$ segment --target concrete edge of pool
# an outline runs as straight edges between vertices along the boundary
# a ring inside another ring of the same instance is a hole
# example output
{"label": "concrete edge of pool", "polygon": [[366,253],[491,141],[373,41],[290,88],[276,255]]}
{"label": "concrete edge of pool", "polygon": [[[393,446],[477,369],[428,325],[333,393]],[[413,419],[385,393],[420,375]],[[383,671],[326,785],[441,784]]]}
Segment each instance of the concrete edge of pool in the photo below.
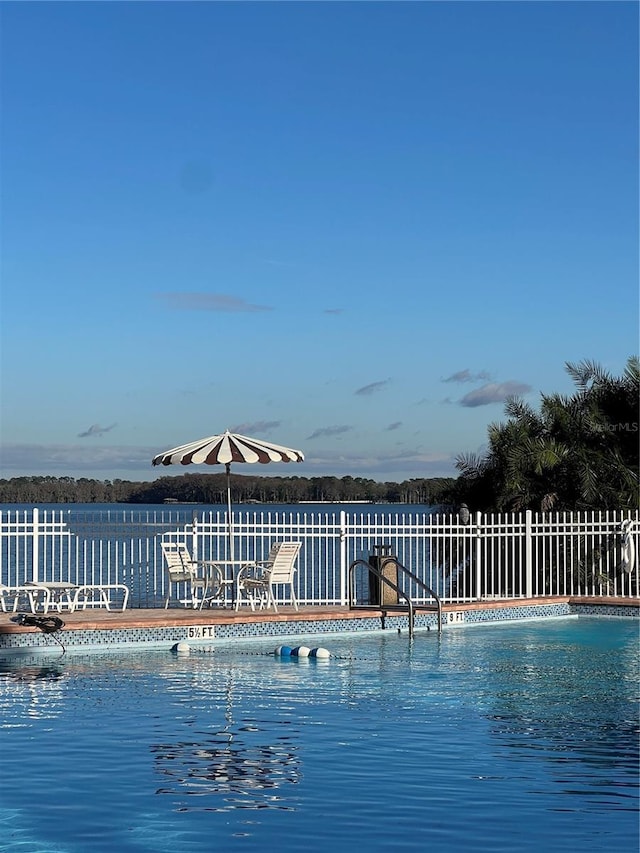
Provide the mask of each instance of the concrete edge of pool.
{"label": "concrete edge of pool", "polygon": [[[0,613],[0,655],[42,652],[61,653],[61,643],[68,652],[120,649],[170,648],[181,641],[194,645],[222,643],[234,640],[301,638],[307,635],[330,635],[340,633],[408,630],[408,614],[396,612],[387,613],[377,608],[318,607],[302,607],[296,612],[292,607],[280,607],[279,612],[242,610],[238,612],[222,608],[213,608],[201,611],[185,609],[133,610],[113,612],[99,609],[57,614],[64,622],[64,628],[53,635],[32,626],[21,626],[11,621],[12,613]],[[448,604],[443,606],[443,629],[481,623],[502,623],[519,620],[588,615],[640,618],[640,598],[567,597],[528,599],[494,599],[462,604]],[[415,629],[437,630],[437,614],[420,610],[415,617]]]}

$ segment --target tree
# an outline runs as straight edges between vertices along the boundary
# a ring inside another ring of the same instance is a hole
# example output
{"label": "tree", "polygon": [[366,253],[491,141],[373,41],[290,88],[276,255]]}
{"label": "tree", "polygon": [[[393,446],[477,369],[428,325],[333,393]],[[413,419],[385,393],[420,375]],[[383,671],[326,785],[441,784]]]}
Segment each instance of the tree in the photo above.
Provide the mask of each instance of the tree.
{"label": "tree", "polygon": [[634,508],[638,506],[638,444],[640,365],[637,357],[630,357],[621,377],[614,377],[594,362],[567,363],[566,368],[577,389],[572,396],[542,395],[540,411],[536,411],[519,399],[509,399],[505,405],[506,423],[490,425],[488,431],[489,450],[485,456],[460,455],[455,464],[461,475],[456,485],[456,497],[475,509],[517,511],[529,508],[544,511],[555,509],[611,509]]}

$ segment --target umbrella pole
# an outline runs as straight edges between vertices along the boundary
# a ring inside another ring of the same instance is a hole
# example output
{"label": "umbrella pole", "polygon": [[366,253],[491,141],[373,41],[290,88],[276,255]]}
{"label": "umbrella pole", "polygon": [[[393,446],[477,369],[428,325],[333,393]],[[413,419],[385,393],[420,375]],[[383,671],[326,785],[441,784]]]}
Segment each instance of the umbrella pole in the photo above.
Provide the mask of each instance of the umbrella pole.
{"label": "umbrella pole", "polygon": [[229,559],[234,560],[233,533],[232,517],[231,508],[231,493],[230,470],[230,463],[226,462],[227,486],[227,512],[229,551]]}

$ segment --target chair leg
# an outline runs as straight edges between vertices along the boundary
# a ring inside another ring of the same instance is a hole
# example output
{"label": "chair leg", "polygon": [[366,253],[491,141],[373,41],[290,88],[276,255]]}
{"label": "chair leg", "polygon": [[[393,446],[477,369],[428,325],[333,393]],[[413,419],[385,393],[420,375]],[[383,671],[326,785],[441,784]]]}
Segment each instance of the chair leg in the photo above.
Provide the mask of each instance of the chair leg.
{"label": "chair leg", "polygon": [[206,600],[208,600],[208,606],[210,607],[211,603],[210,598],[207,594],[208,594],[209,585],[206,579],[204,585],[202,588],[202,596],[199,607],[201,611]]}
{"label": "chair leg", "polygon": [[291,597],[294,608],[297,612],[299,610],[298,603],[296,598],[294,588],[292,583],[291,586]]}
{"label": "chair leg", "polygon": [[239,611],[241,606],[243,602],[242,598],[243,594],[246,594],[246,598],[247,602],[253,608],[252,600],[250,595],[243,590],[238,590],[236,597],[235,608],[236,611]]}
{"label": "chair leg", "polygon": [[238,586],[236,592],[235,610],[238,611],[242,602],[242,596],[244,593],[252,611],[255,611],[256,595],[256,591],[252,589]]}
{"label": "chair leg", "polygon": [[[34,614],[38,612],[38,602],[41,591],[43,593],[43,612],[48,613],[49,601],[50,595],[48,590],[29,590],[27,593],[27,597],[29,601],[30,610]],[[13,607],[14,613],[17,609],[19,598],[16,596]]]}
{"label": "chair leg", "polygon": [[275,613],[279,612],[278,611],[277,605],[273,594],[273,590],[271,584],[269,584],[267,594],[267,609],[272,605]]}

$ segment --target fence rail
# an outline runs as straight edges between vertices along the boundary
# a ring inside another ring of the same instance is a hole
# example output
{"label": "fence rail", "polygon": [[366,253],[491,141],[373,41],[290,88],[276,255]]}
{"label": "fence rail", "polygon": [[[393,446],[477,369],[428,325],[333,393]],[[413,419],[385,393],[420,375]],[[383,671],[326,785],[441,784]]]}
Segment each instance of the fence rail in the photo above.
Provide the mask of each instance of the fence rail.
{"label": "fence rail", "polygon": [[[475,514],[465,524],[458,516],[416,512],[406,508],[397,512],[235,510],[233,517],[233,537],[229,538],[225,510],[98,510],[94,512],[35,508],[0,511],[0,582],[10,586],[32,581],[69,581],[76,584],[125,583],[130,589],[132,607],[162,607],[167,583],[159,544],[168,538],[184,540],[197,560],[228,559],[233,554],[247,561],[265,556],[273,540],[290,540],[303,542],[298,564],[296,596],[303,605],[346,605],[348,568],[355,559],[367,559],[381,543],[445,602],[465,602],[482,599],[578,595],[638,597],[639,512]],[[356,580],[357,595],[362,602],[370,595],[366,570]],[[418,603],[424,601],[424,593],[415,583],[403,591]]]}

